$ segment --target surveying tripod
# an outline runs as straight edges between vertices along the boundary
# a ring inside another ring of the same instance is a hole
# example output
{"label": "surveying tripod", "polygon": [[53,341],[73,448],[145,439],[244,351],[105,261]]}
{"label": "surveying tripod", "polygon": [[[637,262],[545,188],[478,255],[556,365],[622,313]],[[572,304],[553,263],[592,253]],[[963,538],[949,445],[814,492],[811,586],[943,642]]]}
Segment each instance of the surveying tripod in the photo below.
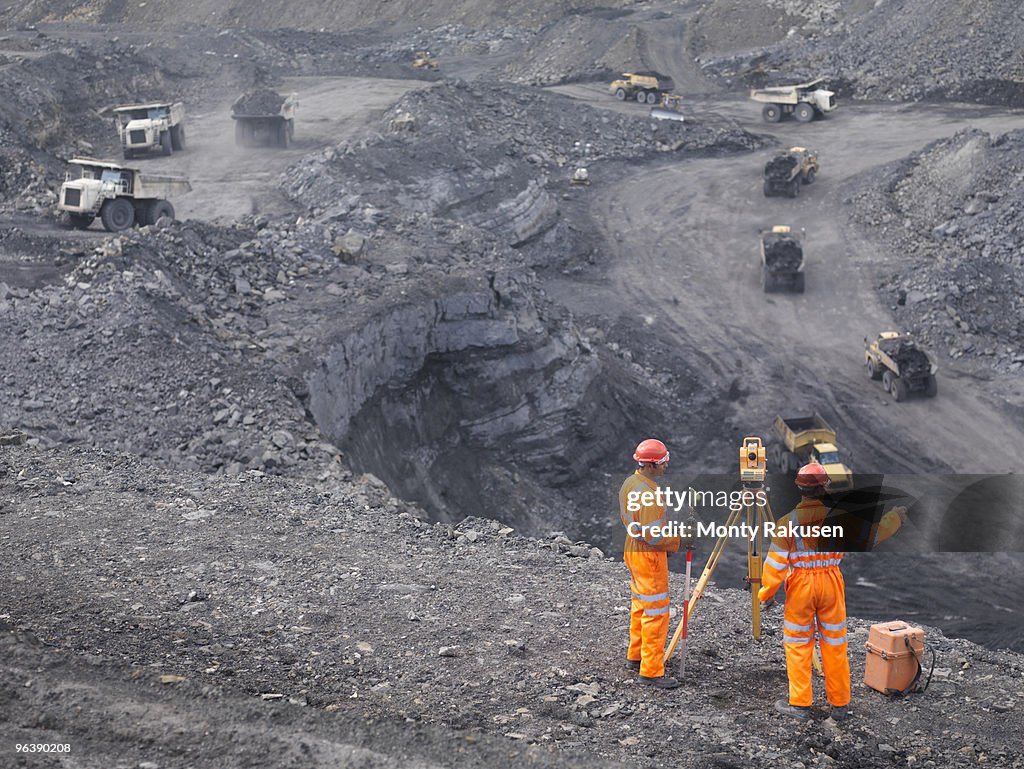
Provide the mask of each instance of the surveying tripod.
{"label": "surveying tripod", "polygon": [[[765,536],[765,522],[775,522],[764,484],[767,475],[765,450],[760,437],[745,437],[740,449],[740,478],[743,491],[751,494],[742,496],[743,500],[753,499],[752,503],[744,505],[731,513],[727,521],[725,532],[717,541],[684,610],[684,616],[687,620],[693,616],[697,602],[711,577],[728,540],[729,527],[734,526],[745,517],[748,531],[757,530],[757,536],[747,539],[747,559],[748,571],[744,581],[749,584],[751,592],[752,620],[752,632],[754,640],[761,640],[761,606],[758,594],[761,584],[765,543],[771,539]],[[665,656],[666,662],[670,659],[681,637],[686,631],[685,621],[680,623],[671,640]],[[815,647],[813,660],[815,671],[821,672],[820,655]],[[764,504],[758,502],[757,491],[763,492]]]}
{"label": "surveying tripod", "polygon": [[[770,521],[774,523],[775,519],[766,497],[763,505],[758,502],[757,491],[764,492],[765,468],[765,452],[760,437],[747,437],[744,441],[740,451],[741,459],[741,480],[743,491],[751,493],[743,497],[744,502],[749,499],[754,500],[731,512],[726,524],[726,531],[717,541],[690,597],[686,611],[692,620],[696,605],[713,573],[729,539],[728,532],[730,527],[735,526],[742,520],[746,521],[748,531],[757,531],[757,536],[747,539],[747,559],[748,571],[745,580],[750,586],[752,603],[752,632],[755,640],[760,640],[761,635],[759,590],[761,581],[765,536],[765,522]],[[665,659],[670,659],[683,632],[682,623],[672,637]]]}

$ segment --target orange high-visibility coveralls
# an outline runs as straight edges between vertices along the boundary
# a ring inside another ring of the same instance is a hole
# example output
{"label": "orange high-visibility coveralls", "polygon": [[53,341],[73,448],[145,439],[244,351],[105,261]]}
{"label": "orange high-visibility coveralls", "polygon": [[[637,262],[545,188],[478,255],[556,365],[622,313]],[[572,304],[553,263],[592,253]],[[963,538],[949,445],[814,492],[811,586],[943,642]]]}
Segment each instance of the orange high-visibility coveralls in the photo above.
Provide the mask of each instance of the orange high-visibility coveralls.
{"label": "orange high-visibility coveralls", "polygon": [[[664,675],[664,652],[669,626],[669,587],[667,553],[679,551],[679,536],[657,536],[650,528],[630,531],[630,524],[635,523],[641,526],[656,527],[667,523],[664,506],[645,504],[639,495],[646,491],[655,492],[658,487],[654,481],[637,472],[625,479],[619,491],[620,518],[627,531],[623,558],[632,575],[631,590],[632,596],[631,607],[630,640],[627,657],[631,661],[641,660],[640,676],[655,678]],[[631,511],[630,506],[640,508]],[[636,493],[631,500],[631,491]]]}
{"label": "orange high-visibility coveralls", "polygon": [[[843,552],[820,552],[816,550],[817,538],[778,536],[773,539],[765,560],[759,599],[763,602],[771,599],[784,581],[786,596],[784,616],[784,644],[789,682],[789,704],[796,706],[810,706],[812,702],[812,661],[815,633],[819,637],[827,700],[837,708],[850,703],[850,678],[846,622],[845,585],[839,566],[843,557]],[[824,521],[828,511],[819,499],[803,499],[793,511],[779,520],[779,527],[789,527],[790,521],[796,526],[819,526]],[[881,518],[874,541],[879,542],[895,533],[902,523],[897,513],[891,511]]]}

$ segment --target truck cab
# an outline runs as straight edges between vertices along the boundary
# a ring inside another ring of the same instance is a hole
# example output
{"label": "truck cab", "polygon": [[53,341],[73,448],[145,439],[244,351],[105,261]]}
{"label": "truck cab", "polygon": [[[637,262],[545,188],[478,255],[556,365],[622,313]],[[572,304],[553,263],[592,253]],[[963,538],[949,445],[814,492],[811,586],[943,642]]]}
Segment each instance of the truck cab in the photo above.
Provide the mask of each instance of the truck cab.
{"label": "truck cab", "polygon": [[182,122],[184,118],[184,107],[181,102],[126,105],[114,108],[114,121],[121,143],[125,158],[131,158],[137,153],[159,148],[168,156],[172,151],[183,149],[184,137]]}
{"label": "truck cab", "polygon": [[109,198],[131,194],[134,180],[134,169],[116,168],[111,164],[75,158],[71,163],[78,171],[78,178],[71,178],[70,173],[60,188],[59,207],[73,215],[88,216],[90,223],[96,215],[103,201]]}
{"label": "truck cab", "polygon": [[808,455],[808,461],[817,462],[825,468],[830,480],[830,488],[835,489],[842,489],[849,488],[852,484],[852,472],[842,461],[837,447],[831,443],[817,443],[811,449]]}

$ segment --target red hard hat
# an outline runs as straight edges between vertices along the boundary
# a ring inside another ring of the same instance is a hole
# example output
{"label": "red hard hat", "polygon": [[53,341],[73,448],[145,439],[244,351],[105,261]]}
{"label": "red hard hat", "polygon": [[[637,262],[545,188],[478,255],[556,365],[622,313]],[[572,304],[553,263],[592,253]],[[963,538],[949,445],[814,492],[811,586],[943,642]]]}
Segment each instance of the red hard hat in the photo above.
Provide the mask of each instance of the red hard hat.
{"label": "red hard hat", "polygon": [[812,462],[801,467],[797,474],[795,482],[798,487],[802,489],[810,489],[827,487],[830,481],[829,477],[824,467],[820,464],[816,462]]}
{"label": "red hard hat", "polygon": [[638,463],[647,463],[662,464],[669,461],[669,452],[665,444],[659,440],[655,439],[648,439],[641,442],[637,447],[633,457]]}

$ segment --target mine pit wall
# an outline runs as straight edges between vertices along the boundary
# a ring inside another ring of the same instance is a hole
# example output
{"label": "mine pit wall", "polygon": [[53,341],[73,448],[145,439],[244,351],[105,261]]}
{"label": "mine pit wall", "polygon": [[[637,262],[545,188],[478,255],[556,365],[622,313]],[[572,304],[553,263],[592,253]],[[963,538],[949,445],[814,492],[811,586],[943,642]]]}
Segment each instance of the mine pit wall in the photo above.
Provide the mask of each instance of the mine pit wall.
{"label": "mine pit wall", "polygon": [[558,205],[542,185],[543,180],[531,179],[521,191],[481,211],[466,213],[465,220],[469,223],[492,232],[513,247],[520,246],[551,228],[558,219]]}
{"label": "mine pit wall", "polygon": [[308,408],[324,433],[344,452],[347,464],[358,472],[371,472],[385,481],[397,496],[420,503],[436,520],[460,520],[468,514],[498,518],[520,530],[544,534],[563,527],[571,531],[578,520],[570,495],[557,489],[582,480],[605,456],[628,427],[621,393],[612,392],[614,377],[605,376],[600,358],[579,341],[568,316],[542,319],[530,301],[507,303],[505,292],[484,289],[464,291],[384,311],[336,340],[324,354],[318,368],[307,373]]}

